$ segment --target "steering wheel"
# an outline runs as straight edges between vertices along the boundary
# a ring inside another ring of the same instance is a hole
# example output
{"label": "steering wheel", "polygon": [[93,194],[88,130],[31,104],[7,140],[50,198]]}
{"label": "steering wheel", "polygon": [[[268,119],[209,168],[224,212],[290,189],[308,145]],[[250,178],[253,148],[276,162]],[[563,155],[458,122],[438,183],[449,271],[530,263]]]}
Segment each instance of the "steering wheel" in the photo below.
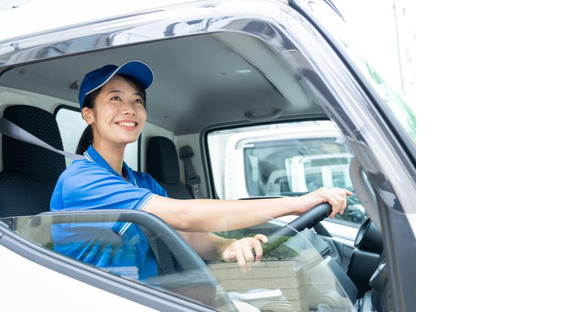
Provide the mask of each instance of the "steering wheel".
{"label": "steering wheel", "polygon": [[297,218],[281,228],[277,230],[268,237],[268,241],[269,249],[273,249],[285,240],[285,238],[294,236],[297,233],[307,228],[311,228],[330,215],[332,208],[329,203],[323,203],[314,207],[301,215]]}

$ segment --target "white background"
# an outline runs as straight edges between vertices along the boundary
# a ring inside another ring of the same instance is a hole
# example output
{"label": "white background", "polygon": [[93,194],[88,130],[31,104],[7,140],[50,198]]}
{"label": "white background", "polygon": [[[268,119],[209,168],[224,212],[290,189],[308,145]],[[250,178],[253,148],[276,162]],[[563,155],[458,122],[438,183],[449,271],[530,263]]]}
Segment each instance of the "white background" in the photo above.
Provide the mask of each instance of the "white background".
{"label": "white background", "polygon": [[580,56],[579,37],[580,22],[578,5],[572,1],[487,1],[422,1],[418,4],[417,33],[417,93],[421,95],[417,110],[418,192],[418,311],[579,311],[579,213],[579,128]]}

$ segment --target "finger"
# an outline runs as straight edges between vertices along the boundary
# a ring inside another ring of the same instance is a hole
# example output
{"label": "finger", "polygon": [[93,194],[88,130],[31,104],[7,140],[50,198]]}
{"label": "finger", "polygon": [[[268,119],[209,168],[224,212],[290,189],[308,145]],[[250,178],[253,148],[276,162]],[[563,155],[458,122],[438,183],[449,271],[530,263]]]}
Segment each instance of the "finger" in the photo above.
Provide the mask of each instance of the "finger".
{"label": "finger", "polygon": [[325,192],[323,195],[324,200],[332,206],[334,206],[338,204],[338,196],[335,196],[335,194],[329,190],[330,191]]}
{"label": "finger", "polygon": [[347,208],[348,204],[347,195],[343,193],[342,195],[341,193],[341,208],[340,215],[343,215],[344,212]]}
{"label": "finger", "polygon": [[341,198],[337,200],[337,204],[334,208],[334,213],[333,218],[337,214],[343,215],[344,212],[346,208],[346,200],[342,198]]}
{"label": "finger", "polygon": [[229,262],[236,260],[236,253],[235,248],[236,242],[232,243],[225,248],[222,255],[224,261]]}
{"label": "finger", "polygon": [[[253,239],[251,244],[254,249],[256,257],[256,261],[259,262],[261,259],[263,254],[263,250],[262,245],[259,239],[256,238],[257,235],[253,237],[256,239]],[[261,235],[260,233],[259,235]]]}
{"label": "finger", "polygon": [[246,262],[243,250],[238,246],[238,248],[236,248],[236,260],[238,264],[238,266],[244,273],[247,269],[246,268]]}
{"label": "finger", "polygon": [[341,212],[344,209],[343,204],[343,200],[339,195],[332,192],[327,193],[328,203],[332,206],[332,210],[330,216],[330,218],[334,218],[336,214]]}
{"label": "finger", "polygon": [[346,189],[339,188],[335,188],[333,189],[338,191],[338,192],[346,194],[346,196],[350,196],[354,194],[354,193]]}
{"label": "finger", "polygon": [[349,196],[353,194],[353,193],[347,190],[337,188],[336,190],[338,195],[340,196],[341,207],[340,214],[342,215],[346,209],[348,205],[347,196]]}
{"label": "finger", "polygon": [[347,198],[345,197],[349,196],[354,194],[348,190],[339,188],[333,188],[332,191],[336,194],[343,198]]}
{"label": "finger", "polygon": [[267,236],[266,236],[262,234],[257,234],[253,237],[256,239],[262,242],[263,243],[267,244],[268,242],[268,240]]}
{"label": "finger", "polygon": [[253,239],[245,239],[242,244],[241,249],[245,262],[244,265],[246,268],[251,269],[253,266],[254,260],[254,256],[252,252],[252,246],[250,242],[251,241],[253,241]]}
{"label": "finger", "polygon": [[227,262],[231,262],[235,260],[236,256],[236,253],[234,251],[227,249],[229,250],[224,251],[223,258],[223,260]]}

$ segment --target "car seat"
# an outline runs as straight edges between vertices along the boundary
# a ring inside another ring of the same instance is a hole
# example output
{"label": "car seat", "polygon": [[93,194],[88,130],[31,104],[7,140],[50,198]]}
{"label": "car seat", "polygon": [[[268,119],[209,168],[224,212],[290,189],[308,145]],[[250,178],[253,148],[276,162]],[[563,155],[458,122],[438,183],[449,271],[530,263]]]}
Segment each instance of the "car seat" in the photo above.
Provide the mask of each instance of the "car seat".
{"label": "car seat", "polygon": [[[38,146],[2,135],[2,146],[3,170],[0,174],[0,217],[12,216],[33,215],[49,210],[52,193],[61,172],[66,169],[65,157]],[[55,148],[62,150],[63,145],[58,126],[54,115],[42,109],[30,106],[20,105],[6,107],[2,116],[9,120]]]}
{"label": "car seat", "polygon": [[146,170],[166,190],[169,197],[177,199],[193,199],[194,197],[186,185],[180,181],[180,174],[178,158],[176,148],[173,142],[165,137],[157,136],[149,139],[147,149],[147,165]]}

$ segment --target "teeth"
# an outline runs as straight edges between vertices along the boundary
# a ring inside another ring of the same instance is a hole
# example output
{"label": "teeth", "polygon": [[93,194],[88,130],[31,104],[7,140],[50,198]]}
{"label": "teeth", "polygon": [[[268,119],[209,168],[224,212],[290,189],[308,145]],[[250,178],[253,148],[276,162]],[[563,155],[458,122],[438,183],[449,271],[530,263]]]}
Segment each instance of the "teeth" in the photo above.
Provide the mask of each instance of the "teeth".
{"label": "teeth", "polygon": [[136,123],[132,122],[120,122],[118,123],[120,126],[129,127],[135,127]]}

